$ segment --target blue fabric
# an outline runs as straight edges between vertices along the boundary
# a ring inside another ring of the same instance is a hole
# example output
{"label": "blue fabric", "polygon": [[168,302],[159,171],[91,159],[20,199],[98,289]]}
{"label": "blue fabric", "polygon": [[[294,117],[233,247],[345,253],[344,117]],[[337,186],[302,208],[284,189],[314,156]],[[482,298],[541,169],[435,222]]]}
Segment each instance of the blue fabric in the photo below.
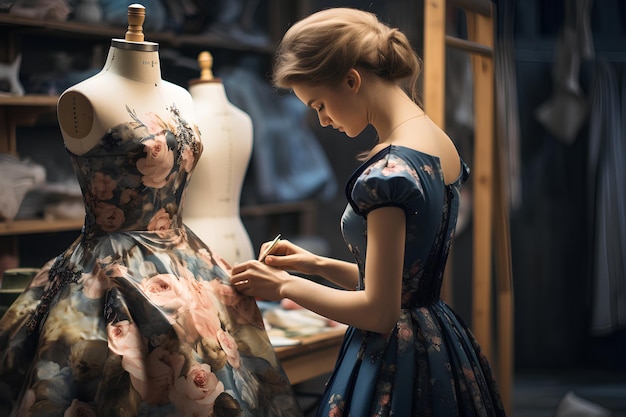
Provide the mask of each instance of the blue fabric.
{"label": "blue fabric", "polygon": [[356,170],[346,185],[347,206],[342,219],[342,233],[359,267],[360,281],[357,290],[365,289],[364,273],[367,250],[367,214],[378,207],[393,206],[402,208],[406,214],[407,224],[402,290],[401,316],[393,330],[385,335],[351,328],[347,330],[335,369],[328,382],[317,416],[428,416],[443,417],[466,416],[505,416],[497,387],[487,360],[471,332],[458,315],[439,298],[445,264],[454,234],[458,212],[460,188],[469,175],[469,168],[462,161],[462,170],[455,182],[446,186],[438,158],[402,146],[390,146],[376,154]]}
{"label": "blue fabric", "polygon": [[[144,31],[160,31],[166,28],[168,21],[168,11],[163,2],[159,0],[145,0],[140,3],[146,8],[146,17],[143,23],[143,27]],[[103,15],[103,22],[109,25],[119,25],[124,26],[128,24],[128,10],[129,2],[117,0],[99,0],[99,4],[102,9]]]}
{"label": "blue fabric", "polygon": [[223,82],[230,101],[252,117],[254,128],[253,153],[249,172],[253,173],[254,186],[248,194],[255,193],[259,203],[277,203],[315,198],[326,201],[335,196],[338,187],[330,164],[314,133],[306,126],[305,119],[306,106],[293,96],[277,96],[269,83],[250,70],[234,68],[227,71],[223,76]]}

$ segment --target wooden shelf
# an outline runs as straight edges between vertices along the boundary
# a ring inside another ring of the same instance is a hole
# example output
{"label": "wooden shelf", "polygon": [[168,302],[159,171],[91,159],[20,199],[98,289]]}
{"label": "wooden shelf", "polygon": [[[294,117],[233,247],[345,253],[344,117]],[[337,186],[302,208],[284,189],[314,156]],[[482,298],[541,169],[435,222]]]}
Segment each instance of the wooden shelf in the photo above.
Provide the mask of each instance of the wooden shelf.
{"label": "wooden shelf", "polygon": [[78,231],[83,227],[84,219],[78,220],[18,220],[14,221],[0,222],[0,236],[5,236],[29,234],[55,232],[70,231],[74,230]]}
{"label": "wooden shelf", "polygon": [[57,106],[58,96],[42,95],[28,95],[20,96],[4,94],[0,94],[0,105],[5,107],[9,106],[14,107],[52,107]]}
{"label": "wooden shelf", "polygon": [[[32,220],[21,220],[0,222],[0,236],[54,232],[63,231],[80,230],[83,225],[83,219],[75,220],[44,220],[34,219]],[[292,213],[303,215],[308,220],[307,214],[312,215],[315,209],[314,203],[310,201],[306,200],[301,202],[295,202],[244,206],[240,209],[242,217],[255,217],[274,216]]]}
{"label": "wooden shelf", "polygon": [[[10,27],[22,34],[39,34],[43,32],[54,32],[55,37],[64,37],[73,38],[86,36],[98,40],[104,40],[108,38],[124,38],[126,26],[115,26],[100,24],[91,24],[69,21],[44,20],[17,16],[0,14],[0,26]],[[159,32],[146,31],[145,36],[146,41],[161,43],[174,47],[187,46],[212,47],[246,52],[271,53],[275,52],[275,45],[271,44],[263,45],[253,45],[233,39],[224,38],[211,33],[195,34],[176,33],[171,31]]]}
{"label": "wooden shelf", "polygon": [[15,132],[17,126],[26,126],[35,124],[39,117],[43,114],[54,112],[56,115],[57,96],[43,95],[29,95],[19,96],[4,94],[0,94],[0,152],[15,154],[17,153],[17,140]]}

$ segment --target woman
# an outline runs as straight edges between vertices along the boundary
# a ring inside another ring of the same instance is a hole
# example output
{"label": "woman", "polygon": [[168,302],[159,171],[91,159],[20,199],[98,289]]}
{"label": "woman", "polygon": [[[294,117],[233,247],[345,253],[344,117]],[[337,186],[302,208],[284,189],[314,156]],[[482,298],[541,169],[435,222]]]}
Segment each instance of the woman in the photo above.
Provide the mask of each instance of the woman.
{"label": "woman", "polygon": [[[378,142],[363,158],[363,163],[351,176],[346,187],[348,203],[341,222],[343,236],[356,261],[351,263],[315,255],[285,240],[281,241],[264,261],[249,261],[233,267],[231,282],[241,293],[271,300],[287,298],[326,317],[349,325],[335,369],[328,382],[318,412],[318,416],[501,416],[505,414],[488,362],[470,331],[454,311],[439,298],[445,264],[456,226],[460,187],[470,174],[450,138],[429,119],[416,101],[416,84],[422,66],[404,34],[382,23],[372,13],[346,8],[319,11],[297,23],[287,31],[278,49],[273,81],[278,88],[290,88],[302,102],[316,111],[322,126],[330,126],[354,138],[370,124],[377,130]],[[286,271],[325,277],[342,289],[331,288],[291,274]]]}

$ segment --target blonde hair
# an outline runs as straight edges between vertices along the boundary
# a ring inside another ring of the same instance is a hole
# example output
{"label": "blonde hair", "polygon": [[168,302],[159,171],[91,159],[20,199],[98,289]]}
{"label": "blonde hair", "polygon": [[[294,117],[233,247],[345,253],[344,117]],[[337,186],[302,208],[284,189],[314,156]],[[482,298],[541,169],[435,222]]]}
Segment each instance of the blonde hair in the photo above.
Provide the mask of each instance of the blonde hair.
{"label": "blonde hair", "polygon": [[421,61],[402,32],[383,23],[373,13],[351,8],[330,8],[315,13],[299,21],[287,30],[277,49],[273,70],[273,82],[276,87],[286,89],[300,83],[312,85],[325,84],[337,84],[353,68],[361,69],[401,85],[412,99],[419,103],[417,83],[422,67]]}

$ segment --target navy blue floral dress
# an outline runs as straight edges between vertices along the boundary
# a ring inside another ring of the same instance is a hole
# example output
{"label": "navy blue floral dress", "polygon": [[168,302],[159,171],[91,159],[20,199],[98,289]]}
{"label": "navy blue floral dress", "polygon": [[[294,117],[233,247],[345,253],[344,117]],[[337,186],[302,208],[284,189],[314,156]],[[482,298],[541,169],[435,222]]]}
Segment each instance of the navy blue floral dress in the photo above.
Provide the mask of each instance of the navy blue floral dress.
{"label": "navy blue floral dress", "polygon": [[406,241],[402,283],[401,316],[393,330],[386,335],[349,327],[333,373],[329,380],[317,415],[337,417],[397,416],[406,417],[504,416],[503,406],[487,360],[470,331],[454,311],[439,298],[445,263],[454,234],[458,212],[460,187],[470,174],[467,166],[462,162],[462,173],[454,183],[446,187],[438,158],[404,147],[392,145],[380,151],[356,170],[345,187],[349,203],[342,218],[342,231],[344,238],[358,265],[360,277],[358,290],[363,290],[366,284],[364,276],[367,247],[367,213],[374,209],[386,206],[397,206],[404,210],[406,217]]}
{"label": "navy blue floral dress", "polygon": [[273,351],[254,298],[237,294],[228,283],[228,266],[183,224],[182,212],[185,189],[202,150],[197,127],[189,125],[172,105],[167,121],[154,114],[138,115],[128,108],[128,120],[110,129],[93,149],[81,156],[69,154],[84,196],[86,215],[83,231],[71,247],[44,266],[0,320],[0,415],[15,417],[101,417],[298,416],[302,415],[289,382]]}

